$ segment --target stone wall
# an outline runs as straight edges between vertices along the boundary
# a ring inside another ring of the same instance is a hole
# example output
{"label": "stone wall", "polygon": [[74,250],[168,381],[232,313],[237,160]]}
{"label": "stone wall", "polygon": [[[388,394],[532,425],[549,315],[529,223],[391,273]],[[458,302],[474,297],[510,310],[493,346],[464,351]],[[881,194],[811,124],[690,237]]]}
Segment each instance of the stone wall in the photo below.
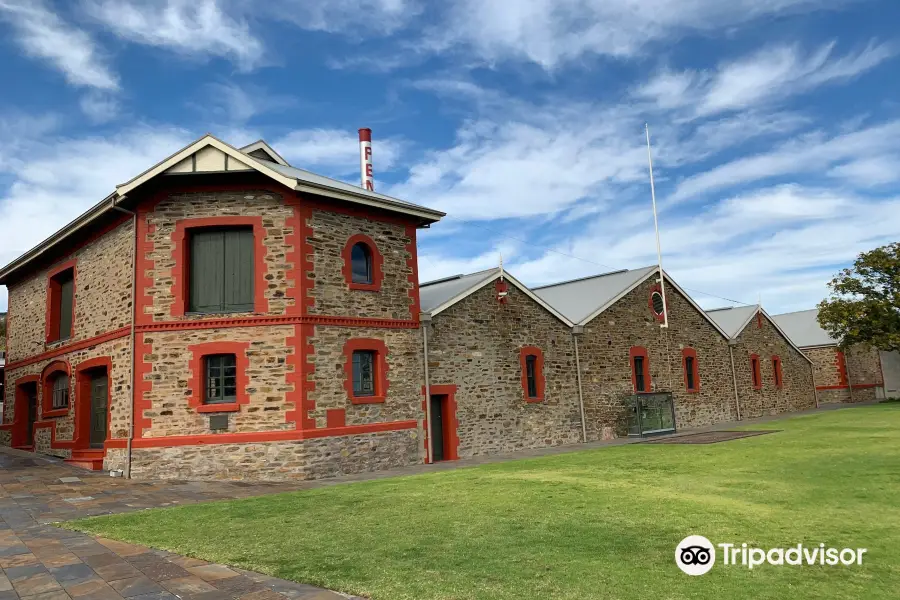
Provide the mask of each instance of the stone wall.
{"label": "stone wall", "polygon": [[[410,248],[415,248],[414,228],[409,236],[405,226],[335,212],[313,209],[308,219],[309,227],[308,242],[312,250],[312,267],[315,274],[310,294],[314,301],[309,308],[310,314],[318,314],[373,318],[404,319],[416,318],[411,313],[413,300],[411,294],[415,289],[414,265]],[[381,288],[378,292],[351,290],[347,284],[345,274],[344,250],[350,237],[358,234],[366,235],[373,241],[383,261]]]}
{"label": "stone wall", "polygon": [[[734,394],[727,341],[703,315],[672,287],[666,286],[669,328],[663,329],[650,307],[650,295],[658,284],[652,276],[586,325],[580,344],[584,397],[588,438],[594,440],[624,434],[625,416],[624,399],[634,393],[630,352],[631,347],[639,346],[647,349],[652,391],[673,392],[676,428],[703,426],[735,419]],[[700,384],[698,392],[687,392],[685,383],[682,354],[684,348],[693,348],[696,352]]]}
{"label": "stone wall", "polygon": [[[128,438],[128,413],[131,396],[130,363],[130,339],[126,336],[113,341],[105,342],[89,348],[78,350],[50,359],[44,360],[25,366],[7,370],[7,381],[3,411],[3,424],[15,423],[17,416],[15,410],[16,381],[30,375],[41,375],[46,367],[60,361],[70,366],[69,411],[65,416],[43,418],[43,384],[38,382],[38,422],[52,422],[57,441],[71,441],[74,436],[76,409],[79,398],[76,371],[81,363],[96,358],[109,358],[112,366],[109,384],[111,399],[109,407],[109,438]],[[71,452],[67,449],[51,448],[48,437],[46,442],[41,441],[37,448],[39,452],[67,458]],[[50,428],[39,428],[38,432],[43,440],[43,436],[50,435]]]}
{"label": "stone wall", "polygon": [[[769,319],[764,316],[760,319],[753,318],[738,336],[734,348],[735,367],[741,404],[741,418],[745,419],[815,408],[816,402],[812,366],[805,356],[791,346]],[[754,389],[752,380],[751,357],[754,353],[759,356],[762,389]],[[779,356],[782,364],[783,384],[781,388],[776,386],[772,356]]]}
{"label": "stone wall", "polygon": [[151,479],[237,480],[307,480],[400,467],[419,461],[420,438],[416,429],[358,435],[318,438],[289,442],[250,443],[158,448],[136,448],[133,452],[132,474],[134,478]]}
{"label": "stone wall", "polygon": [[129,325],[131,321],[131,256],[133,244],[132,222],[129,220],[72,253],[59,257],[55,264],[60,264],[75,258],[75,286],[74,337],[66,341],[46,345],[46,323],[48,280],[47,273],[53,267],[42,269],[8,286],[10,312],[9,321],[9,352],[7,362],[15,362],[67,344],[91,338]]}
{"label": "stone wall", "polygon": [[[820,403],[841,403],[874,401],[878,396],[879,388],[883,388],[884,384],[879,350],[869,346],[858,344],[842,352],[838,346],[833,346],[804,349],[804,353],[812,360],[815,371],[815,379]],[[851,396],[848,384],[848,379],[854,386]],[[841,370],[841,358],[845,367]]]}
{"label": "stone wall", "polygon": [[[511,284],[508,289],[507,304],[498,303],[494,285],[490,284],[435,316],[429,331],[429,364],[431,385],[457,385],[458,455],[463,457],[580,442],[582,434],[575,366],[575,357],[571,328]],[[525,402],[519,349],[524,346],[536,346],[542,350],[544,362],[545,392],[544,401],[537,403]]]}

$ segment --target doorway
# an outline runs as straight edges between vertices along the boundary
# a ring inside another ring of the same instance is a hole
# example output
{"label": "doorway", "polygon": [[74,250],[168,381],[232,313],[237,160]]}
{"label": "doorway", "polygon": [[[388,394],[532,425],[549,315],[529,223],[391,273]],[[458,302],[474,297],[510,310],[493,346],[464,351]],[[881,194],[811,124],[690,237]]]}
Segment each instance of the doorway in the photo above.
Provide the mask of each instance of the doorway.
{"label": "doorway", "polygon": [[642,436],[675,432],[676,428],[673,397],[671,393],[663,392],[659,393],[645,393],[632,395],[629,402],[629,418],[628,435],[633,436]]}
{"label": "doorway", "polygon": [[28,383],[23,386],[23,390],[25,394],[27,405],[26,409],[27,415],[27,426],[25,446],[34,446],[34,426],[38,419],[37,392],[37,383]]}
{"label": "doorway", "polygon": [[430,433],[432,441],[432,462],[444,461],[444,424],[445,420],[444,409],[444,400],[445,396],[437,395],[431,395],[431,416]]}
{"label": "doorway", "polygon": [[102,448],[107,437],[108,429],[108,377],[105,369],[98,369],[90,372],[90,429],[89,442],[91,448]]}

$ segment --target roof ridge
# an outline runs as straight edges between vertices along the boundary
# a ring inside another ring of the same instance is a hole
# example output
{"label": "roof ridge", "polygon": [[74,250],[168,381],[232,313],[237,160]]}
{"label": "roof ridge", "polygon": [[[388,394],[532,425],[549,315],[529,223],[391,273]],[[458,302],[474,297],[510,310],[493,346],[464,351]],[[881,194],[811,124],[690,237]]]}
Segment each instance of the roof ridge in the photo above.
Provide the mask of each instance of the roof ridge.
{"label": "roof ridge", "polygon": [[458,280],[463,278],[491,272],[492,271],[499,271],[499,267],[494,267],[469,273],[462,273],[421,283],[419,285],[420,288],[444,282]]}
{"label": "roof ridge", "polygon": [[543,289],[576,282],[619,274],[630,272],[639,271],[651,268],[658,268],[658,265],[652,265],[631,269],[621,269],[613,271],[577,278],[544,285],[531,287],[532,290]]}
{"label": "roof ridge", "polygon": [[782,313],[780,313],[772,315],[774,317],[795,314],[797,314],[805,312],[811,312],[815,311],[818,312],[819,308],[813,308],[811,309],[806,309],[794,311],[790,311]]}

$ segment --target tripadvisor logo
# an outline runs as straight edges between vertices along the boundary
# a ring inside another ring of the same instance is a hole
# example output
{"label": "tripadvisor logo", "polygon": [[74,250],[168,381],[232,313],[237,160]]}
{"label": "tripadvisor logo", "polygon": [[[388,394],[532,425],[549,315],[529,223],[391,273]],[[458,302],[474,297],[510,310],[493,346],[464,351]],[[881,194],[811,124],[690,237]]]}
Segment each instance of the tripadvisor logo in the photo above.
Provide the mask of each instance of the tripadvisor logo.
{"label": "tripadvisor logo", "polygon": [[703,536],[691,535],[681,541],[675,549],[675,563],[685,573],[693,576],[702,575],[710,571],[716,562],[716,547],[720,549],[722,564],[726,566],[742,566],[751,570],[764,564],[775,566],[801,566],[806,565],[833,566],[842,565],[846,566],[861,565],[867,548],[833,548],[821,543],[816,546],[805,546],[801,543],[787,548],[772,548],[767,550],[746,544],[720,543],[715,545]]}

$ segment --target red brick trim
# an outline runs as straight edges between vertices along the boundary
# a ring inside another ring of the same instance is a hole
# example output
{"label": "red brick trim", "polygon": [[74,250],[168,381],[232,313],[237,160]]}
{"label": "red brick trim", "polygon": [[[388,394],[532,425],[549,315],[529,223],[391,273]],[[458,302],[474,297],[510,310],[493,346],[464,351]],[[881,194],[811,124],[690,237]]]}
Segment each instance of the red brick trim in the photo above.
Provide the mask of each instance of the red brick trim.
{"label": "red brick trim", "polygon": [[[350,237],[344,247],[342,252],[343,264],[342,270],[345,280],[350,290],[373,291],[380,291],[383,281],[384,276],[383,271],[383,257],[374,241],[370,237],[363,234],[357,234]],[[363,244],[368,248],[371,258],[372,272],[371,283],[365,284],[352,282],[352,248],[359,243]]]}
{"label": "red brick trim", "polygon": [[784,382],[782,366],[782,361],[778,355],[772,355],[773,377],[776,388],[781,389],[784,387]]}
{"label": "red brick trim", "polygon": [[[847,385],[831,385],[829,386],[816,386],[816,390],[829,390],[848,389],[851,387]],[[864,384],[854,384],[851,389],[865,389],[877,387],[882,384],[876,383],[868,383]]]}
{"label": "red brick trim", "polygon": [[14,388],[14,407],[13,422],[9,424],[4,424],[3,429],[11,429],[11,446],[15,447],[26,445],[28,424],[27,405],[28,396],[22,391],[22,386],[33,382],[39,389],[40,385],[40,375],[35,374],[21,377],[16,380],[13,384]]}
{"label": "red brick trim", "polygon": [[237,327],[252,327],[274,325],[309,324],[314,325],[326,325],[342,327],[358,327],[392,329],[415,329],[419,326],[416,321],[375,318],[332,316],[288,316],[276,315],[274,316],[253,316],[219,319],[207,319],[200,321],[175,321],[144,324],[136,327],[137,332],[215,329]]}
{"label": "red brick trim", "polygon": [[835,366],[837,367],[838,373],[839,386],[847,388],[848,382],[845,353],[840,350],[835,350]]}
{"label": "red brick trim", "polygon": [[756,314],[757,326],[758,329],[762,329],[763,325],[763,320],[762,313],[758,311]]}
{"label": "red brick trim", "polygon": [[[682,349],[682,361],[685,390],[689,393],[699,393],[701,385],[699,371],[699,365],[696,350],[690,347]],[[693,370],[694,388],[688,387],[688,381],[687,358],[689,357],[693,358]]]}
{"label": "red brick trim", "polygon": [[[344,383],[348,398],[352,404],[362,404],[381,403],[385,402],[389,384],[387,376],[388,366],[386,358],[388,354],[388,350],[383,340],[372,338],[353,338],[346,341],[343,347],[343,352],[345,359],[344,369],[346,378]],[[353,370],[352,359],[353,351],[375,351],[375,395],[358,397],[353,395]]]}
{"label": "red brick trim", "polygon": [[[523,389],[523,398],[525,402],[532,403],[539,403],[544,401],[545,393],[544,359],[542,350],[535,346],[522,346],[519,355],[521,374],[521,382]],[[535,367],[537,397],[529,397],[528,392],[527,365],[526,360],[528,356],[536,356]]]}
{"label": "red brick trim", "polygon": [[224,216],[186,219],[177,220],[171,237],[174,247],[171,255],[176,264],[172,270],[172,293],[174,300],[171,309],[171,316],[184,316],[187,310],[189,298],[189,270],[190,260],[187,240],[188,230],[216,227],[230,227],[249,226],[253,227],[254,247],[254,312],[264,314],[268,312],[268,301],[265,297],[267,266],[265,260],[267,249],[264,243],[266,235],[261,216]]}
{"label": "red brick trim", "polygon": [[56,277],[67,270],[72,270],[73,289],[72,304],[72,319],[70,330],[69,340],[74,339],[75,333],[75,308],[77,264],[77,259],[72,259],[57,265],[48,271],[47,276],[46,312],[45,321],[45,343],[50,344],[60,341],[59,318],[60,286]]}
{"label": "red brick trim", "polygon": [[648,392],[652,390],[652,382],[650,372],[649,354],[646,348],[641,346],[632,346],[629,351],[629,365],[631,370],[633,389],[634,393],[639,393],[637,389],[637,379],[634,359],[637,357],[641,357],[644,359],[645,392]]}
{"label": "red brick trim", "polygon": [[[446,396],[443,406],[445,418],[443,424],[444,460],[457,460],[459,443],[458,430],[458,418],[457,414],[458,406],[455,396],[457,389],[457,385],[430,385],[428,390],[431,395]],[[433,462],[428,452],[428,440],[430,433],[429,423],[427,417],[428,412],[425,403],[431,399],[426,397],[422,403],[423,416],[425,459],[425,463],[429,464]],[[423,385],[422,390],[423,397],[426,392]]]}
{"label": "red brick trim", "polygon": [[649,288],[648,303],[649,308],[653,316],[657,321],[661,322],[665,322],[665,309],[662,314],[657,314],[653,305],[653,297],[654,293],[659,293],[661,296],[663,292],[661,285],[657,283],[653,285]]}
{"label": "red brick trim", "polygon": [[495,289],[496,299],[498,303],[503,304],[507,304],[509,299],[508,294],[509,286],[507,281],[500,281],[499,279],[495,281]]}
{"label": "red brick trim", "polygon": [[[189,362],[189,372],[188,387],[190,391],[188,398],[188,405],[199,413],[236,412],[240,410],[240,406],[249,404],[250,399],[247,393],[249,361],[247,351],[250,346],[250,342],[218,341],[189,345],[187,350],[193,354]],[[203,360],[207,355],[234,354],[236,358],[236,403],[204,404],[205,374]]]}
{"label": "red brick trim", "polygon": [[[169,447],[266,442],[297,441],[308,439],[377,433],[382,432],[415,429],[419,426],[418,420],[407,420],[340,427],[305,430],[275,430],[271,431],[209,434],[190,436],[173,436],[147,437],[133,440],[133,448]],[[127,443],[126,439],[115,439],[109,441],[105,448],[125,448]]]}
{"label": "red brick trim", "polygon": [[[52,362],[45,367],[41,374],[41,418],[44,419],[63,416],[67,415],[74,400],[72,393],[71,366],[64,360],[58,360]],[[69,379],[69,405],[61,409],[52,409],[52,392],[53,384],[51,380],[51,376],[60,372],[65,374]]]}
{"label": "red brick trim", "polygon": [[90,427],[91,401],[90,378],[87,371],[100,368],[105,368],[107,377],[107,388],[108,392],[107,405],[107,439],[104,445],[111,439],[112,433],[110,423],[110,417],[113,398],[112,371],[112,362],[110,357],[104,356],[85,360],[75,366],[76,389],[75,404],[75,418],[73,442],[72,448],[88,448],[90,444]]}
{"label": "red brick trim", "polygon": [[147,341],[147,335],[139,332],[135,337],[135,365],[136,369],[134,399],[134,438],[142,438],[146,431],[152,427],[152,420],[144,415],[144,410],[152,410],[152,401],[147,399],[147,395],[152,389],[152,382],[149,377],[152,373],[152,363],[148,361],[147,357],[152,355],[153,351],[152,343]]}
{"label": "red brick trim", "polygon": [[[750,354],[751,384],[754,390],[761,390],[763,386],[761,375],[761,365],[759,355],[755,354]],[[754,381],[754,375],[755,377],[755,384]]]}
{"label": "red brick trim", "polygon": [[296,429],[316,429],[316,420],[309,416],[310,411],[315,410],[316,402],[308,397],[316,388],[316,382],[310,379],[310,375],[315,372],[315,364],[311,362],[314,352],[314,348],[310,341],[314,333],[313,325],[296,325],[294,336],[286,340],[287,345],[295,349],[294,353],[287,357],[286,363],[294,369],[287,374],[287,382],[293,384],[294,390],[288,394],[288,402],[292,403],[294,408],[286,412],[286,422],[294,422]]}
{"label": "red brick trim", "polygon": [[56,347],[52,350],[24,359],[12,363],[8,363],[5,368],[11,370],[60,356],[107,342],[125,337],[130,334],[130,327],[125,327],[90,338],[76,342]]}

